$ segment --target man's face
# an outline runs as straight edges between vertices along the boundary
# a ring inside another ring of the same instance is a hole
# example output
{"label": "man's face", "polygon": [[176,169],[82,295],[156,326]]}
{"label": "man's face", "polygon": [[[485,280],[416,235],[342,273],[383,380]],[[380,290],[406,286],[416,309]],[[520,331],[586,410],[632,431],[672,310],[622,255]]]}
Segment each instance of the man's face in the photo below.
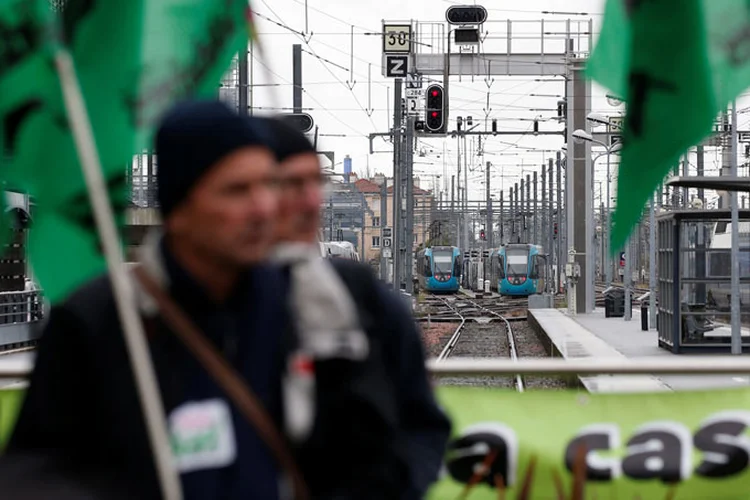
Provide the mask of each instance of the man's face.
{"label": "man's face", "polygon": [[188,245],[192,251],[208,259],[216,260],[224,264],[243,267],[257,262],[266,258],[274,241],[274,221],[278,206],[278,194],[276,184],[276,167],[274,157],[269,150],[259,147],[248,147],[236,151],[222,159],[198,181],[187,198],[169,216],[166,222],[167,231],[177,244]]}
{"label": "man's face", "polygon": [[277,241],[284,242],[315,242],[319,225],[320,209],[322,194],[323,176],[321,172],[319,161],[315,153],[302,153],[289,158],[279,165],[279,175],[281,186],[281,192],[277,232]]}

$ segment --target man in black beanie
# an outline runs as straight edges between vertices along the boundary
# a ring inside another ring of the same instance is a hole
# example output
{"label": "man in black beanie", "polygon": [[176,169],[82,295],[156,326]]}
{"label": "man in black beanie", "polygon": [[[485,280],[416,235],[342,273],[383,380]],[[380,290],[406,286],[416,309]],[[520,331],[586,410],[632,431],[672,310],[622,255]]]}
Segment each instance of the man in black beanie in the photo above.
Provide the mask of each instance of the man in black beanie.
{"label": "man in black beanie", "polygon": [[274,237],[273,219],[276,214],[276,202],[274,158],[268,147],[269,136],[261,122],[241,117],[222,104],[207,101],[186,103],[175,108],[164,120],[156,136],[158,197],[168,242],[173,245],[172,251],[188,261],[201,278],[217,282],[228,273],[236,273],[236,268],[265,259]]}
{"label": "man in black beanie", "polygon": [[[397,500],[415,500],[423,497],[431,483],[437,479],[450,431],[450,423],[438,406],[429,385],[421,339],[410,313],[400,298],[376,280],[368,266],[353,261],[321,259],[317,238],[319,226],[323,178],[316,150],[303,134],[279,120],[267,119],[274,136],[274,149],[278,162],[280,189],[277,226],[278,243],[272,258],[284,266],[288,282],[288,298],[297,340],[297,352],[292,358],[309,360],[315,367],[313,375],[288,370],[284,379],[284,399],[296,409],[294,418],[286,418],[287,434],[297,448],[300,463],[314,485],[325,478],[327,470],[334,469],[349,480],[335,486],[348,493],[341,498],[387,498]],[[337,429],[338,439],[328,439],[329,459],[322,462],[311,445],[316,439],[315,420]],[[337,391],[357,394],[357,404],[335,407],[315,395]],[[353,364],[357,369],[346,372],[340,368],[342,359]]]}
{"label": "man in black beanie", "polygon": [[[147,236],[140,250],[140,267],[157,282],[254,392],[274,422],[282,421],[281,379],[284,367],[283,334],[288,328],[282,272],[263,263],[273,243],[277,198],[275,159],[268,145],[267,127],[259,121],[239,116],[218,101],[198,101],[179,104],[165,116],[156,136],[158,191],[164,228]],[[110,485],[110,492],[100,498],[112,498],[115,492],[126,498],[150,499],[160,497],[154,463],[108,275],[87,284],[64,303],[54,308],[40,343],[34,373],[8,449],[9,456],[31,452],[58,459],[68,476],[93,487],[92,479]],[[279,499],[282,472],[260,434],[240,414],[230,398],[168,327],[155,302],[134,282],[162,397],[176,466],[180,474],[185,499]]]}

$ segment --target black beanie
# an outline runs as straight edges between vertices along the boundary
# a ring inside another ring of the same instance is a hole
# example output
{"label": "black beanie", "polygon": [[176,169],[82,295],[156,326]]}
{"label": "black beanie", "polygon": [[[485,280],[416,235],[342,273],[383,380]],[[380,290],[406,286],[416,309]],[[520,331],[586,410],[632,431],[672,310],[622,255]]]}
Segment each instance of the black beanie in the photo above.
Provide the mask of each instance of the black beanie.
{"label": "black beanie", "polygon": [[307,153],[316,153],[316,149],[307,137],[301,132],[288,124],[282,119],[275,117],[265,117],[259,118],[269,130],[272,136],[271,146],[278,162],[282,162],[289,158],[298,154]]}
{"label": "black beanie", "polygon": [[249,146],[259,146],[269,148],[271,137],[261,122],[248,117],[241,116],[220,101],[212,100],[199,100],[178,103],[165,115],[156,134],[155,147],[158,156],[157,177],[157,194],[162,216],[165,217],[184,200],[198,180],[220,160],[238,149]]}

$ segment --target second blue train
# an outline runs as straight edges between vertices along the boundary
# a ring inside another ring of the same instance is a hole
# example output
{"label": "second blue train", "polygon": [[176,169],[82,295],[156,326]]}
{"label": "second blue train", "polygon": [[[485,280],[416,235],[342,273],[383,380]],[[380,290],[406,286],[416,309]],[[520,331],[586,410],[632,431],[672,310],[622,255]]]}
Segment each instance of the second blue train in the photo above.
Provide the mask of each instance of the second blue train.
{"label": "second blue train", "polygon": [[502,248],[490,250],[485,267],[488,272],[492,290],[496,291],[502,295],[511,296],[527,296],[544,292],[546,273],[546,257],[543,253],[542,247],[530,244],[506,244]]}
{"label": "second blue train", "polygon": [[458,247],[448,246],[436,246],[421,250],[416,256],[416,267],[419,287],[427,292],[436,293],[458,293],[461,274],[461,255]]}

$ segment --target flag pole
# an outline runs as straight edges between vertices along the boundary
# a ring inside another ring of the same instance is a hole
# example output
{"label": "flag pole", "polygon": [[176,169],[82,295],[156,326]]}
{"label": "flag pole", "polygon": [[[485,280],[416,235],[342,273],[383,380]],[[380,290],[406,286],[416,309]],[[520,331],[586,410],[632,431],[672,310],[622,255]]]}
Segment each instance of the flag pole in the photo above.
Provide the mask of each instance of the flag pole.
{"label": "flag pole", "polygon": [[82,170],[87,186],[94,217],[101,240],[110,275],[115,299],[142,409],[159,479],[162,495],[165,500],[178,500],[182,498],[181,486],[173,462],[166,429],[165,416],[153,366],[145,339],[142,323],[135,304],[133,292],[127,277],[114,217],[102,171],[98,153],[72,58],[67,50],[58,47],[55,52],[54,61],[59,76],[66,109]]}
{"label": "flag pole", "polygon": [[[730,318],[731,332],[731,355],[742,355],[741,321],[740,312],[741,307],[740,300],[739,230],[738,201],[737,191],[731,191],[730,196],[731,220],[731,251],[730,255],[731,275],[731,314]],[[738,173],[737,147],[738,143],[737,116],[737,107],[736,98],[732,102],[731,125],[731,176],[737,179]]]}

